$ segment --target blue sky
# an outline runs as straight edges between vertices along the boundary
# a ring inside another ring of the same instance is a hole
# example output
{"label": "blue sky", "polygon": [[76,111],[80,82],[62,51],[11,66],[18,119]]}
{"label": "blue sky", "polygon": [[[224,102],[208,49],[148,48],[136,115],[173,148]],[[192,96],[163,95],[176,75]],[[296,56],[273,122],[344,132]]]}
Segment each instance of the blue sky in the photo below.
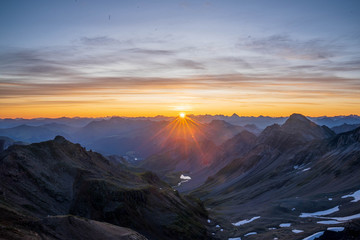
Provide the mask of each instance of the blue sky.
{"label": "blue sky", "polygon": [[[102,114],[138,115],[150,104],[161,113],[168,114],[181,108],[196,113],[217,112],[226,114],[236,112],[249,115],[266,114],[289,114],[290,108],[314,115],[317,109],[325,109],[322,114],[341,114],[360,113],[355,108],[360,102],[360,1],[217,1],[87,1],[83,0],[53,1],[38,0],[34,1],[5,0],[0,2],[0,90],[2,107],[10,110],[3,116],[14,116],[25,109],[33,109],[33,113],[28,110],[27,117],[39,114],[51,104],[64,116],[66,108],[81,109],[90,104],[107,109]],[[276,113],[280,105],[289,110]]]}

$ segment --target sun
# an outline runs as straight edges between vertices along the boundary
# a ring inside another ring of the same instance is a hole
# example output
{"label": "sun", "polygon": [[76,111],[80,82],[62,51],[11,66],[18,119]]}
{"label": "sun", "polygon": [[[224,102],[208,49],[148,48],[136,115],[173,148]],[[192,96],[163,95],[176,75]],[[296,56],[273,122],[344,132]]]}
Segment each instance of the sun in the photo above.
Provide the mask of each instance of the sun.
{"label": "sun", "polygon": [[182,113],[179,114],[180,119],[181,118],[185,118],[186,114],[182,112]]}

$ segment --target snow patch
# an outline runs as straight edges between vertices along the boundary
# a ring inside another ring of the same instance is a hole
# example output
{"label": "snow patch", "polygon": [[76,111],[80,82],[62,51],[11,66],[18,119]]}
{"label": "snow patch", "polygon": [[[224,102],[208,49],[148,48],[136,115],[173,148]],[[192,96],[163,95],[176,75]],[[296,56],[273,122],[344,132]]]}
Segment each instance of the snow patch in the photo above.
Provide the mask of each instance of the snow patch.
{"label": "snow patch", "polygon": [[234,238],[228,238],[228,240],[241,240],[241,237],[236,237]]}
{"label": "snow patch", "polygon": [[305,231],[301,230],[293,229],[292,232],[298,234],[296,233],[301,233]]}
{"label": "snow patch", "polygon": [[333,220],[329,220],[325,221],[319,221],[316,223],[321,224],[326,224],[330,225],[335,224],[340,224],[341,222]]}
{"label": "snow patch", "polygon": [[274,227],[270,227],[270,228],[267,229],[269,230],[274,230],[278,229]]}
{"label": "snow patch", "polygon": [[335,207],[327,210],[321,211],[320,211],[312,213],[300,213],[302,214],[298,217],[304,218],[309,217],[317,217],[331,214],[335,212],[339,211],[339,206],[337,206]]}
{"label": "snow patch", "polygon": [[240,226],[251,222],[255,220],[260,218],[260,216],[256,216],[250,219],[242,220],[238,222],[234,223],[231,223],[235,226]]}
{"label": "snow patch", "polygon": [[209,219],[206,221],[209,223],[211,223],[211,220]]}
{"label": "snow patch", "polygon": [[360,201],[360,190],[357,191],[352,194],[342,196],[341,198],[346,198],[351,197],[355,199],[350,202],[356,202]]}
{"label": "snow patch", "polygon": [[295,208],[290,209],[293,211],[294,211],[297,209]]}
{"label": "snow patch", "polygon": [[190,176],[186,176],[182,174],[181,174],[180,178],[181,180],[178,184],[177,186],[179,187],[180,185],[187,182],[191,180],[191,177]]}
{"label": "snow patch", "polygon": [[245,236],[256,235],[258,233],[256,232],[250,232],[244,235]]}
{"label": "snow patch", "polygon": [[180,179],[187,180],[191,180],[191,177],[190,176],[186,176],[182,174],[181,173]]}
{"label": "snow patch", "polygon": [[303,239],[304,240],[313,240],[323,235],[324,233],[324,231],[320,231],[322,232],[318,232],[311,235]]}
{"label": "snow patch", "polygon": [[282,227],[290,227],[291,225],[291,223],[283,223],[278,226]]}
{"label": "snow patch", "polygon": [[327,230],[330,231],[339,232],[344,230],[344,227],[328,227]]}
{"label": "snow patch", "polygon": [[219,228],[220,228],[220,225],[217,225],[214,227]]}
{"label": "snow patch", "polygon": [[334,199],[332,198],[328,198],[329,201],[332,201]]}
{"label": "snow patch", "polygon": [[306,168],[301,171],[304,172],[310,170],[312,168],[308,167],[310,168]]}
{"label": "snow patch", "polygon": [[221,232],[225,230],[224,229],[220,229]]}

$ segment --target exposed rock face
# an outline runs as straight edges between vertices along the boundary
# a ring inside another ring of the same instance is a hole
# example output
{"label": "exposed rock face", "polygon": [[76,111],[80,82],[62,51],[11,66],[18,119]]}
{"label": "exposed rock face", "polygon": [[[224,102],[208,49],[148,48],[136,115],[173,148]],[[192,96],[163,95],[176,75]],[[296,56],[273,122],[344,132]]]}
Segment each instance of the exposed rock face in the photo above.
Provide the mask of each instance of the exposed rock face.
{"label": "exposed rock face", "polygon": [[[115,234],[117,227],[111,225],[74,217],[47,217],[71,214],[90,219],[110,223],[118,226],[131,228],[151,239],[205,239],[210,238],[204,225],[207,217],[207,213],[199,202],[183,198],[167,184],[159,180],[157,176],[149,172],[145,173],[132,173],[119,164],[109,161],[100,154],[86,150],[78,144],[73,144],[62,137],[57,136],[54,140],[25,146],[12,146],[0,154],[0,166],[1,188],[0,203],[10,209],[7,217],[3,217],[1,225],[9,224],[14,216],[20,216],[15,212],[22,212],[21,216],[29,218],[31,223],[35,222],[44,229],[46,236],[50,235],[61,236],[62,229],[67,229],[61,239],[71,239],[72,234],[79,228],[79,235],[74,235],[74,240],[78,236],[86,236],[92,232],[87,229],[93,229],[93,236],[104,230],[110,239],[120,236]],[[32,230],[34,236],[42,234],[42,230]],[[54,234],[51,229],[59,224]],[[143,239],[139,235],[136,239]],[[23,231],[29,231],[28,227]]]}

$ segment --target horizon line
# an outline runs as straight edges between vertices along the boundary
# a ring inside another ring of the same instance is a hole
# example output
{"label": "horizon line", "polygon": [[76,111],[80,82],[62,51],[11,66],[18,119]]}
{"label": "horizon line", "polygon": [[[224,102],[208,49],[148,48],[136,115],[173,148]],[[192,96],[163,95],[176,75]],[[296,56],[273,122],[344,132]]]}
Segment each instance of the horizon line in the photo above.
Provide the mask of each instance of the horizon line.
{"label": "horizon line", "polygon": [[[97,116],[99,117],[94,116],[90,117],[91,116],[76,116],[70,117],[70,116],[48,117],[34,117],[30,118],[20,117],[0,117],[0,120],[12,119],[13,120],[19,119],[25,120],[46,119],[59,119],[63,118],[76,119],[86,118],[95,119],[102,119],[118,117],[121,118],[160,118],[158,117],[171,118],[178,117],[178,115],[172,115],[170,116],[166,115],[144,116],[138,115],[140,116],[129,116],[114,115],[110,116]],[[299,113],[293,113],[287,116],[264,116],[266,115],[250,116],[239,115],[236,113],[234,113],[230,115],[220,114],[187,114],[187,116],[193,116],[197,117],[202,116],[209,116],[214,117],[216,116],[231,117],[236,114],[239,118],[257,118],[261,117],[278,118],[285,118],[289,117],[293,114],[300,114],[308,118],[334,117],[346,117],[355,116],[360,117],[360,115],[355,114],[341,115],[335,115],[327,116],[329,115],[310,116]]]}

